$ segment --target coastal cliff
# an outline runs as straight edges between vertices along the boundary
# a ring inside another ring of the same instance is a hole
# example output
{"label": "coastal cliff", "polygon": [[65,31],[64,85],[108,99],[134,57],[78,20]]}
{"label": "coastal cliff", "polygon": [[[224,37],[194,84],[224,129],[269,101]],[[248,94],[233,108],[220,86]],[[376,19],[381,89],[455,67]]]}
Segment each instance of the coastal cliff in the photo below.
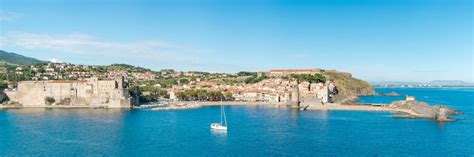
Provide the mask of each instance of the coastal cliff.
{"label": "coastal cliff", "polygon": [[329,80],[334,80],[337,86],[339,92],[338,94],[334,96],[333,100],[337,103],[349,103],[354,101],[358,99],[358,96],[373,95],[374,91],[373,87],[368,84],[368,82],[355,78],[349,73],[340,72],[334,71],[325,71],[321,73]]}

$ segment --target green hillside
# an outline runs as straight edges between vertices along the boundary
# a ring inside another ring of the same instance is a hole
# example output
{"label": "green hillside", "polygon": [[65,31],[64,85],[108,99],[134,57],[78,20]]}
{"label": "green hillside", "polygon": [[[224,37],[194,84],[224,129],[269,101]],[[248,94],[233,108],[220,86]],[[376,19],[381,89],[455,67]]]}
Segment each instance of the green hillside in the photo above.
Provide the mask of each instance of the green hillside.
{"label": "green hillside", "polygon": [[8,52],[1,50],[0,51],[0,63],[6,63],[22,65],[28,65],[42,63],[45,62],[34,58],[27,57],[14,53]]}

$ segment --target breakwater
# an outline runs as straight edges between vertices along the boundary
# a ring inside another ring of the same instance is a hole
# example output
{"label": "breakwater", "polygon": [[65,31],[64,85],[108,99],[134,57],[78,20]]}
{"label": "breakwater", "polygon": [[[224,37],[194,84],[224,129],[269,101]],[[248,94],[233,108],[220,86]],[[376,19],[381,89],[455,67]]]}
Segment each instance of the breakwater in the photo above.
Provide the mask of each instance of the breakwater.
{"label": "breakwater", "polygon": [[388,107],[387,103],[382,105],[362,104],[343,104],[333,103],[335,104],[317,105],[309,106],[306,108],[300,108],[303,110],[338,110],[357,111],[368,111],[387,112],[400,112],[412,114],[417,114],[411,110],[407,109],[395,108]]}
{"label": "breakwater", "polygon": [[197,104],[185,105],[180,105],[172,104],[174,105],[164,106],[166,107],[161,107],[151,108],[150,110],[156,111],[173,110],[183,110],[196,109],[201,108],[201,105]]}

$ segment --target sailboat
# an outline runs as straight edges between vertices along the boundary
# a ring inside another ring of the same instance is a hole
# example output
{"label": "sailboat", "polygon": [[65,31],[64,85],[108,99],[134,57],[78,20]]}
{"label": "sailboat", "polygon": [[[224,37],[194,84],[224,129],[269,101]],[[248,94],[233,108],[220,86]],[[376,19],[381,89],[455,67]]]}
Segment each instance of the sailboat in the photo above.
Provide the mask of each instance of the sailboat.
{"label": "sailboat", "polygon": [[211,127],[212,130],[225,131],[227,131],[227,123],[225,113],[223,106],[221,106],[221,119],[220,123],[211,123],[210,127]]}

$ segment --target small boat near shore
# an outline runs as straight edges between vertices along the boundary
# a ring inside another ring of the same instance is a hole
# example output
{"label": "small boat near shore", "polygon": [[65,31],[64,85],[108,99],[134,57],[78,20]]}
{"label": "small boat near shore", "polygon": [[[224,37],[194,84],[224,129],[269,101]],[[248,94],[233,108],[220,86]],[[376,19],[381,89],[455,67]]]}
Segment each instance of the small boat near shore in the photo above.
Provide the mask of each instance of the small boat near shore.
{"label": "small boat near shore", "polygon": [[192,109],[196,109],[201,107],[201,105],[200,105],[196,102],[193,104],[180,103],[176,104],[167,104],[164,106],[156,107],[149,109],[154,111],[167,110],[183,110]]}
{"label": "small boat near shore", "polygon": [[221,131],[227,131],[227,124],[224,108],[225,107],[221,106],[221,119],[220,123],[211,123],[210,127],[211,127],[212,130]]}
{"label": "small boat near shore", "polygon": [[155,104],[145,105],[141,105],[140,108],[143,109],[152,109],[158,107],[165,107],[169,105],[167,104],[161,103],[159,104]]}

